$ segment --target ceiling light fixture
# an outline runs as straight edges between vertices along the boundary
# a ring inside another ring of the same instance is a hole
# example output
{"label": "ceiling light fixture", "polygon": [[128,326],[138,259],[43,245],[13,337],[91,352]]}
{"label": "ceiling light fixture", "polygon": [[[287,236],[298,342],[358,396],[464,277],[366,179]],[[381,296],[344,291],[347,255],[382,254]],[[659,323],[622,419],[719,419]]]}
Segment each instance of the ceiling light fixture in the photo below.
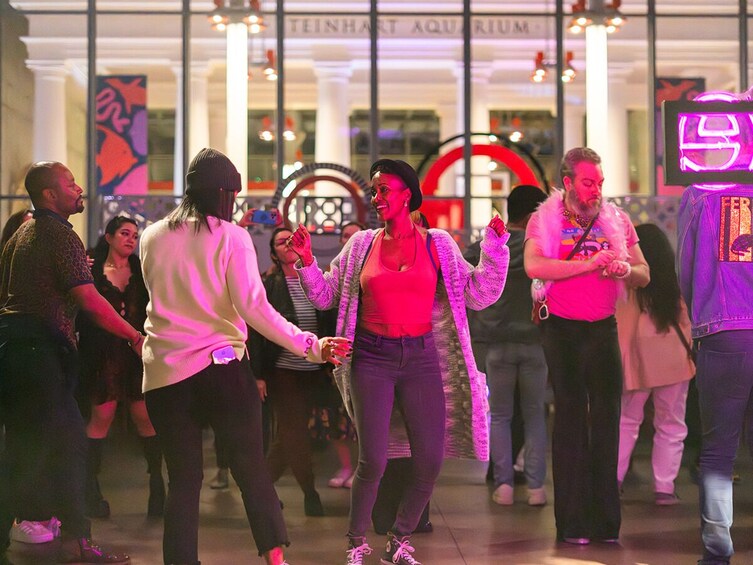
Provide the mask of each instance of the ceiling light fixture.
{"label": "ceiling light fixture", "polygon": [[621,0],[612,0],[610,4],[605,4],[604,0],[588,0],[588,8],[586,5],[587,0],[577,0],[572,6],[572,18],[567,30],[574,34],[581,34],[589,25],[605,25],[607,33],[613,33],[619,30],[625,23],[628,19],[620,12]]}
{"label": "ceiling light fixture", "polygon": [[[543,82],[549,74],[548,69],[552,68],[556,68],[556,61],[545,60],[543,51],[538,51],[534,59],[534,69],[530,77],[531,81],[537,83]],[[565,60],[561,77],[562,83],[568,83],[573,81],[578,74],[572,64],[574,57],[573,51],[566,51]]]}
{"label": "ceiling light fixture", "polygon": [[209,14],[208,19],[213,30],[225,31],[228,25],[235,23],[245,23],[248,28],[250,34],[257,34],[266,29],[263,16],[261,12],[260,4],[259,0],[214,0],[215,9]]}

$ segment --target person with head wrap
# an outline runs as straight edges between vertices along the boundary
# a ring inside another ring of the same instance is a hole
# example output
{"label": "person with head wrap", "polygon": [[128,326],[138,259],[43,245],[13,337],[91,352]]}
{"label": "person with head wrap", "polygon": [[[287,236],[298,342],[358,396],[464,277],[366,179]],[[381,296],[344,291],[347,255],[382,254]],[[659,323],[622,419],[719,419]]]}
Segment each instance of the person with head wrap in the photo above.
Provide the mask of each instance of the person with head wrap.
{"label": "person with head wrap", "polygon": [[298,273],[306,295],[318,309],[338,308],[337,335],[355,340],[353,357],[334,370],[336,380],[359,437],[359,462],[352,490],[346,564],[361,565],[371,550],[365,537],[379,485],[388,457],[413,457],[413,472],[407,485],[382,558],[382,563],[418,564],[409,540],[431,495],[444,455],[487,459],[488,453],[485,387],[472,356],[465,307],[484,308],[498,299],[504,285],[509,255],[505,243],[509,237],[501,219],[495,216],[487,226],[480,265],[475,269],[464,260],[453,238],[443,230],[418,228],[409,215],[420,207],[423,198],[415,170],[403,161],[384,159],[375,162],[370,170],[372,203],[385,228],[358,232],[352,236],[325,274],[320,271],[312,254],[310,236],[302,224],[292,236],[290,244],[302,260]]}
{"label": "person with head wrap", "polygon": [[248,231],[230,222],[236,193],[241,189],[241,178],[232,162],[219,151],[204,148],[192,160],[186,178],[186,195],[174,212],[144,230],[140,251],[144,277],[150,299],[145,326],[147,335],[144,346],[144,389],[147,408],[162,447],[169,474],[169,490],[165,509],[163,555],[165,564],[198,564],[198,533],[199,495],[202,484],[202,429],[207,422],[226,447],[230,469],[241,490],[246,513],[259,552],[269,565],[284,564],[282,546],[289,544],[278,498],[263,459],[260,401],[246,352],[247,324],[273,342],[314,363],[334,362],[350,351],[350,344],[343,338],[320,338],[289,323],[269,303],[260,277],[254,247]]}

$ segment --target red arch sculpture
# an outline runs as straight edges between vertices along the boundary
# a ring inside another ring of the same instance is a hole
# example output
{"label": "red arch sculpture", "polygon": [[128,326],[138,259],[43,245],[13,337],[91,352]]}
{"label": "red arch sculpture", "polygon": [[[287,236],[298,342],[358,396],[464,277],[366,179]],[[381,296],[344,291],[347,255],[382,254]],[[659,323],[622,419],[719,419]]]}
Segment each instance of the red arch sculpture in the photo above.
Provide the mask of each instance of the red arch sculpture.
{"label": "red arch sculpture", "polygon": [[[518,176],[521,184],[527,184],[538,186],[539,182],[534,173],[525,161],[513,151],[501,145],[483,144],[471,144],[471,152],[473,156],[487,156],[503,163],[514,173]],[[439,177],[454,163],[463,158],[463,147],[458,147],[440,156],[427,172],[422,184],[422,191],[424,195],[431,195],[435,193],[438,187]]]}

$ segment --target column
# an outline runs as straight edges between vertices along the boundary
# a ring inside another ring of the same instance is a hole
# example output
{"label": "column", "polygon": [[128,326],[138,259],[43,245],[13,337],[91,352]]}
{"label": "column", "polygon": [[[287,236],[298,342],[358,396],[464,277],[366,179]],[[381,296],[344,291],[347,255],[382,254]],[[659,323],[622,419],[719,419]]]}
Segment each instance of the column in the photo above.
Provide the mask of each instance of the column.
{"label": "column", "polygon": [[607,35],[605,26],[596,24],[586,27],[586,101],[587,123],[587,145],[601,156],[603,160],[603,169],[609,169],[608,157],[611,129],[608,120],[608,103],[609,97],[608,74]]}
{"label": "column", "polygon": [[189,154],[191,158],[203,148],[210,147],[210,133],[208,103],[208,86],[209,68],[206,63],[193,63],[191,66],[190,85],[191,83],[190,98],[189,135]]}
{"label": "column", "polygon": [[66,101],[65,83],[68,72],[65,68],[63,63],[51,63],[31,61],[27,65],[34,73],[34,104],[33,127],[33,161],[56,161],[67,163],[68,158],[67,148]]}
{"label": "column", "polygon": [[241,176],[242,187],[240,195],[245,195],[247,191],[248,165],[248,29],[245,23],[232,23],[227,26],[226,67],[227,130],[226,147],[226,154],[235,165]]}
{"label": "column", "polygon": [[184,193],[184,176],[188,166],[188,161],[184,159],[183,150],[183,113],[182,80],[183,73],[182,66],[173,66],[172,70],[176,78],[175,119],[174,142],[173,188],[173,194],[181,197]]}
{"label": "column", "polygon": [[349,117],[350,107],[348,95],[349,80],[352,75],[352,68],[350,62],[334,61],[335,62],[317,61],[314,69],[317,80],[318,93],[317,98],[316,133],[315,156],[316,162],[330,162],[339,164],[349,167],[351,163],[350,144],[350,128]]}
{"label": "column", "polygon": [[608,128],[609,140],[602,157],[604,161],[603,171],[605,176],[605,180],[603,192],[604,196],[622,196],[630,194],[629,183],[629,142],[628,119],[625,94],[627,86],[624,79],[614,77],[610,82],[608,105]]}

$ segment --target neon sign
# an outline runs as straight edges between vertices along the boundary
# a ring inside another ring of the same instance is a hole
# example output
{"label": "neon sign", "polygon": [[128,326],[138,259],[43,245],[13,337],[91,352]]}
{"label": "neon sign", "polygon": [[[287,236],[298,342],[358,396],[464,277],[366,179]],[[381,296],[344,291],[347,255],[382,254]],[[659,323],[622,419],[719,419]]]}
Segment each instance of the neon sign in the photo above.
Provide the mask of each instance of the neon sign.
{"label": "neon sign", "polygon": [[753,184],[753,102],[741,101],[737,96],[727,93],[706,93],[691,101],[665,101],[662,106],[665,140],[664,163],[665,183],[678,185],[735,183],[740,184]]}

